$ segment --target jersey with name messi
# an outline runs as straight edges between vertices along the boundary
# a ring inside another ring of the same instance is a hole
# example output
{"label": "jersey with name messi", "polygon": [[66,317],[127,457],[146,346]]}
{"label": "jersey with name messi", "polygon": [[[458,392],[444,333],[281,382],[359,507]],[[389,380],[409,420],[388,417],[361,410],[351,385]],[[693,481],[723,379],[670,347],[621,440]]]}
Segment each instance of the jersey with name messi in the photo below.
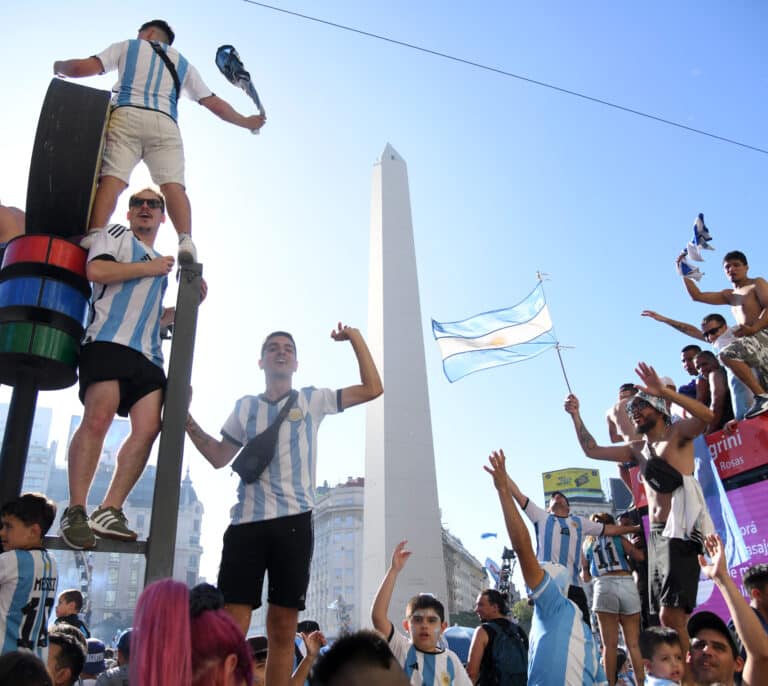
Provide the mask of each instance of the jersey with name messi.
{"label": "jersey with name messi", "polygon": [[549,574],[545,572],[544,580],[532,591],[530,598],[535,602],[530,637],[528,680],[529,686],[604,686],[608,684],[603,668],[599,660],[598,651],[592,632],[583,621],[581,610],[563,595]]}
{"label": "jersey with name messi", "polygon": [[32,651],[45,661],[48,647],[47,628],[50,613],[53,608],[58,580],[56,562],[44,548],[31,550],[13,550],[0,554],[0,654],[23,649]]}
{"label": "jersey with name messi", "polygon": [[[317,451],[317,431],[324,416],[341,412],[341,391],[324,388],[306,387],[300,389],[296,400],[279,429],[275,456],[257,480],[247,484],[240,479],[237,494],[237,503],[231,510],[231,521],[233,525],[266,520],[298,514],[311,510],[314,506]],[[242,446],[266,429],[276,418],[290,395],[271,403],[263,394],[258,396],[244,396],[238,400],[232,413],[221,429],[222,436],[231,443]]]}
{"label": "jersey with name messi", "polygon": [[[129,347],[141,353],[155,365],[162,367],[163,363],[160,334],[160,321],[163,311],[163,298],[167,285],[167,275],[157,276],[147,276],[109,284],[94,283],[89,321],[82,344],[99,341],[115,343]],[[98,233],[89,251],[88,260],[105,259],[123,263],[147,262],[161,256],[153,248],[138,240],[130,229],[118,224],[111,224]]]}
{"label": "jersey with name messi", "polygon": [[537,558],[542,562],[552,562],[565,566],[571,575],[571,585],[580,586],[579,575],[580,558],[584,537],[588,535],[598,536],[603,533],[604,525],[576,515],[571,515],[560,517],[542,509],[536,505],[529,499],[524,508],[524,512],[533,523],[537,539]]}
{"label": "jersey with name messi", "polygon": [[[112,44],[96,56],[101,62],[105,72],[118,70],[118,81],[113,88],[113,107],[130,106],[162,112],[176,121],[178,117],[178,99],[173,78],[162,58],[157,54],[148,40],[132,39]],[[156,43],[175,67],[181,87],[181,92],[194,101],[198,101],[213,94],[204,82],[198,71],[177,50],[163,43]]]}
{"label": "jersey with name messi", "polygon": [[450,650],[445,650],[433,653],[424,652],[419,650],[404,636],[396,631],[393,626],[391,635],[389,639],[389,646],[396,659],[403,668],[412,686],[473,686],[458,656]]}

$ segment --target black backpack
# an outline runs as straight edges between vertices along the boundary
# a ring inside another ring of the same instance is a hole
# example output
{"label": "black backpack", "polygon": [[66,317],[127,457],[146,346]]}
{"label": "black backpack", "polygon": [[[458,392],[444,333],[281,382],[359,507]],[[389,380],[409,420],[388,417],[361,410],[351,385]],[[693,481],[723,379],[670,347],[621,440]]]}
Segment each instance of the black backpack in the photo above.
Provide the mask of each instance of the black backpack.
{"label": "black backpack", "polygon": [[486,649],[481,666],[481,673],[478,682],[479,686],[526,686],[527,682],[528,650],[528,638],[524,630],[516,623],[507,620],[504,627],[500,623],[492,622],[482,623],[483,628],[488,632],[490,645]]}

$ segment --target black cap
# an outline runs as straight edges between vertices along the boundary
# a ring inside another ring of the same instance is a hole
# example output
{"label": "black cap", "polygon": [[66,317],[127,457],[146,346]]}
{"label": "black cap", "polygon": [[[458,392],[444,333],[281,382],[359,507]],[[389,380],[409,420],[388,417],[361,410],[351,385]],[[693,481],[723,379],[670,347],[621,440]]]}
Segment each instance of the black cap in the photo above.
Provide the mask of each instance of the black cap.
{"label": "black cap", "polygon": [[723,635],[728,641],[731,647],[734,657],[739,657],[739,650],[737,640],[724,621],[717,614],[707,611],[701,611],[691,616],[688,621],[687,626],[687,631],[692,640],[701,629],[712,629]]}
{"label": "black cap", "polygon": [[266,636],[258,635],[248,638],[247,640],[253,659],[265,659],[268,651],[268,640]]}

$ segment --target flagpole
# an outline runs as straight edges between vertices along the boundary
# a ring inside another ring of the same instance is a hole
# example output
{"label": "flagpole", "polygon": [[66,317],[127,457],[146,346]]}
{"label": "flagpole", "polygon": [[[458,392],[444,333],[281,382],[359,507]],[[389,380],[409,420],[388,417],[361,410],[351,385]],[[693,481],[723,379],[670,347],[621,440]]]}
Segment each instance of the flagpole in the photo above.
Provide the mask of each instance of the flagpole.
{"label": "flagpole", "polygon": [[[555,348],[565,383],[568,390],[569,394],[573,394],[567,375],[562,357],[560,351],[562,347],[558,340],[555,345]],[[536,271],[536,276],[541,286],[545,301],[546,303],[546,294],[544,290],[543,283],[544,279],[549,275],[540,271]],[[554,323],[552,329],[554,333]],[[557,336],[555,332],[555,337],[557,340]]]}

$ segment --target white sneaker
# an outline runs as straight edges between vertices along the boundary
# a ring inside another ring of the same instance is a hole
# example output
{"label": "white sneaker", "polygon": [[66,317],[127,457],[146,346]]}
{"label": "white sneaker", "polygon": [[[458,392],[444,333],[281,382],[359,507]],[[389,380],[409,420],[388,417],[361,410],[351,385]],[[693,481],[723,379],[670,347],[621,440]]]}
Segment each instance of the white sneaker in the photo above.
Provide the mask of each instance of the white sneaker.
{"label": "white sneaker", "polygon": [[196,248],[189,234],[180,234],[179,238],[178,259],[180,264],[189,264],[197,262],[197,253]]}
{"label": "white sneaker", "polygon": [[86,235],[80,240],[80,247],[89,250],[92,246],[94,241],[98,235],[101,229],[90,229]]}

